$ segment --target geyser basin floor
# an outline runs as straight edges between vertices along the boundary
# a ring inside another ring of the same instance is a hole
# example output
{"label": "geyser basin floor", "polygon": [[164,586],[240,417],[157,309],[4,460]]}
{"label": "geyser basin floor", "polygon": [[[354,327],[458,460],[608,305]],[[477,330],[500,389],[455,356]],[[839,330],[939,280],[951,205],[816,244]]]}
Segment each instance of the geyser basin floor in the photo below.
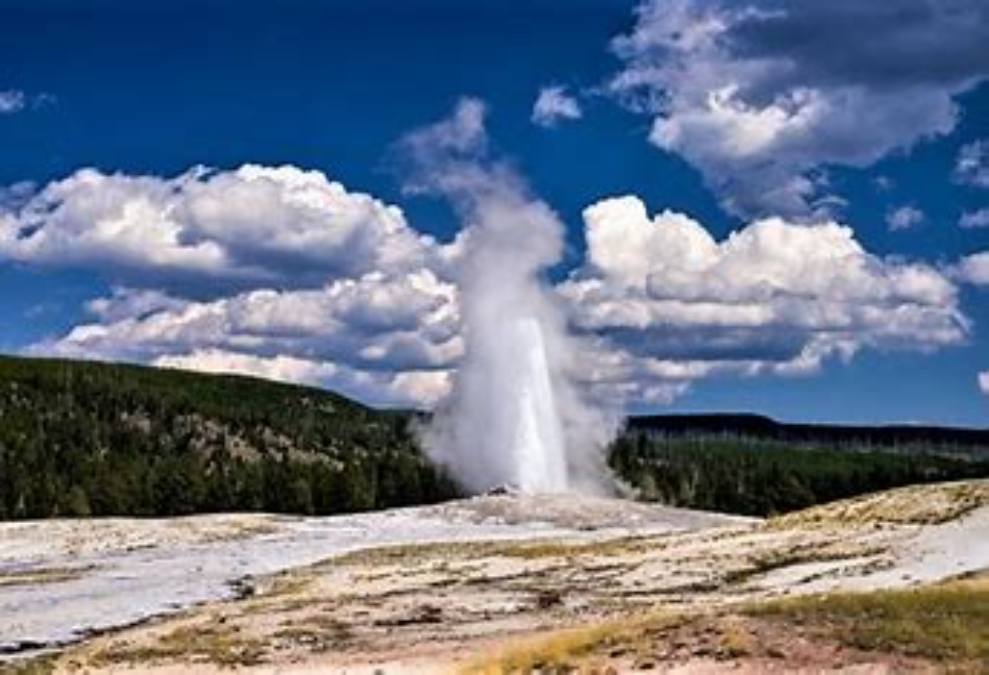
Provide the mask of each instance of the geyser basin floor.
{"label": "geyser basin floor", "polygon": [[485,497],[442,505],[338,517],[302,518],[257,514],[226,514],[167,519],[122,519],[56,520],[0,523],[0,656],[70,642],[90,632],[121,626],[203,602],[235,596],[243,579],[306,565],[346,552],[387,545],[466,540],[580,535],[583,530],[607,530],[612,537],[633,528],[667,531],[725,524],[732,518],[609,500],[549,496]]}
{"label": "geyser basin floor", "polygon": [[[371,672],[375,670],[437,672],[464,665],[486,654],[493,656],[534,632],[592,624],[657,611],[699,613],[777,596],[829,590],[899,587],[989,568],[989,481],[905,489],[765,522],[647,506],[627,502],[559,496],[531,497],[486,497],[434,507],[342,518],[297,520],[261,518],[276,529],[233,541],[198,541],[178,546],[184,552],[169,564],[186,564],[185,576],[195,576],[195,564],[234,543],[246,557],[271,537],[340,537],[352,553],[255,581],[256,596],[208,604],[172,618],[92,639],[62,655],[60,664],[79,663],[95,672],[185,672],[192,661],[201,672],[218,672],[231,665],[267,672]],[[76,579],[34,583],[34,616],[57,612],[63,602],[76,603],[87,592],[111,593],[98,570]],[[122,564],[140,552],[101,552]],[[34,566],[57,566],[34,551]],[[0,586],[0,598],[10,599],[13,588]],[[415,528],[433,543],[415,542]],[[53,542],[54,553],[63,554],[65,548]],[[534,514],[549,522],[532,522]],[[382,548],[380,542],[402,544]]]}

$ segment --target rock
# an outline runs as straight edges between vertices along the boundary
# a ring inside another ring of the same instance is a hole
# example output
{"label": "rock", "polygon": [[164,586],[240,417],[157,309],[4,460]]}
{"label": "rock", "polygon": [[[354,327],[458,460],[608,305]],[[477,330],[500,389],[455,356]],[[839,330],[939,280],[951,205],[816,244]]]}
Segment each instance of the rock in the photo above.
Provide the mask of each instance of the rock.
{"label": "rock", "polygon": [[487,496],[514,496],[520,494],[518,488],[508,484],[503,484],[494,487],[483,493]]}

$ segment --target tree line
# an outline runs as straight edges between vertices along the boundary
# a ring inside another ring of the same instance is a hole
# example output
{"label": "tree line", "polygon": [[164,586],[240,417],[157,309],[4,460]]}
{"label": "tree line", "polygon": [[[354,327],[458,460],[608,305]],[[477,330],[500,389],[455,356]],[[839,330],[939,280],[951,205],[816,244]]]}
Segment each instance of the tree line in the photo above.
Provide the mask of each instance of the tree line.
{"label": "tree line", "polygon": [[831,445],[777,440],[730,433],[666,433],[631,429],[615,442],[610,455],[610,464],[617,475],[637,492],[640,498],[676,506],[757,516],[767,516],[857,495],[910,484],[989,477],[989,458],[982,454],[981,459],[966,455],[949,456],[920,448],[907,453],[900,448],[876,446],[872,443]]}
{"label": "tree line", "polygon": [[[254,379],[88,362],[0,357],[0,519],[70,516],[152,516],[224,511],[260,511],[323,515],[431,503],[461,495],[454,482],[419,451],[413,429],[421,417],[410,412],[375,410],[330,392]],[[609,461],[615,475],[642,499],[678,506],[753,515],[770,515],[858,494],[913,483],[989,476],[989,456],[976,448],[947,457],[939,444],[879,445],[872,440],[863,443],[799,440],[724,431],[692,430],[683,419],[672,419],[674,431],[664,431],[656,417],[638,425],[635,419],[610,448]]]}
{"label": "tree line", "polygon": [[376,411],[328,392],[251,379],[92,363],[0,358],[0,519],[64,516],[177,515],[211,511],[265,511],[310,514],[330,514],[436,502],[459,494],[453,482],[418,452],[408,414]]}

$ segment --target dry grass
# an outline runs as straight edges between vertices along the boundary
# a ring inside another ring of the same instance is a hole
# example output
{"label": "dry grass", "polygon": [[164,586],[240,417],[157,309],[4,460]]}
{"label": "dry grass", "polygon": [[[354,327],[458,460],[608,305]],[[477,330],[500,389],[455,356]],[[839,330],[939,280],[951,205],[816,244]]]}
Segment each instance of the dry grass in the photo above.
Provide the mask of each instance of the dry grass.
{"label": "dry grass", "polygon": [[164,661],[181,662],[206,662],[225,667],[250,666],[260,663],[265,650],[261,641],[239,637],[234,628],[215,623],[183,624],[149,644],[133,645],[126,642],[113,642],[90,657],[89,665],[97,667],[119,664],[145,664]]}
{"label": "dry grass", "polygon": [[569,558],[583,556],[616,556],[662,549],[668,545],[659,535],[645,536],[626,536],[586,542],[551,539],[520,541],[478,541],[396,545],[360,550],[337,557],[323,563],[317,563],[318,568],[326,565],[367,566],[405,565],[432,560],[448,561],[455,559],[467,561],[480,558],[500,557],[531,560],[550,558]]}
{"label": "dry grass", "polygon": [[878,591],[866,593],[845,593],[780,600],[753,607],[748,611],[754,615],[806,626],[821,635],[835,638],[848,645],[864,650],[924,657],[944,662],[961,661],[975,661],[984,663],[989,671],[989,576],[975,579],[953,582],[915,589]]}
{"label": "dry grass", "polygon": [[647,641],[648,633],[676,625],[682,620],[671,614],[653,614],[645,616],[621,618],[602,622],[589,626],[558,630],[528,638],[518,638],[510,648],[486,656],[466,665],[461,672],[465,675],[498,675],[512,673],[551,672],[569,672],[576,669],[593,669],[597,667],[595,654],[606,652],[611,646],[621,646],[622,652],[632,650]]}
{"label": "dry grass", "polygon": [[50,675],[54,672],[56,660],[54,656],[45,655],[20,661],[15,661],[11,663],[0,663],[0,675]]}
{"label": "dry grass", "polygon": [[40,568],[18,571],[0,572],[0,588],[14,586],[25,585],[48,584],[70,581],[81,577],[95,568],[91,567]]}
{"label": "dry grass", "polygon": [[747,566],[728,572],[723,579],[724,584],[731,586],[741,586],[754,579],[777,570],[800,565],[848,560],[854,558],[875,558],[887,553],[887,547],[837,541],[823,544],[800,545],[789,548],[778,548],[758,552],[749,558]]}
{"label": "dry grass", "polygon": [[948,484],[938,484],[911,486],[822,505],[772,519],[766,524],[769,529],[785,529],[790,528],[888,524],[915,525],[944,523],[958,518],[975,509],[989,505],[989,479]]}
{"label": "dry grass", "polygon": [[721,626],[720,647],[722,653],[731,658],[739,658],[748,656],[754,653],[758,648],[757,640],[753,633],[740,621],[734,620],[728,620]]}
{"label": "dry grass", "polygon": [[491,553],[504,557],[527,559],[556,558],[571,558],[585,556],[614,557],[654,550],[663,550],[669,543],[662,541],[660,536],[637,536],[619,537],[587,542],[572,542],[557,540],[533,542],[503,543],[496,544]]}
{"label": "dry grass", "polygon": [[964,672],[989,672],[989,575],[916,589],[837,594],[770,601],[746,606],[725,607],[712,614],[701,613],[691,616],[670,613],[607,621],[586,627],[558,631],[517,642],[508,649],[468,665],[463,672],[489,674],[541,672],[603,672],[617,658],[633,663],[641,659],[654,664],[666,658],[690,659],[692,654],[702,654],[721,660],[733,660],[785,658],[786,648],[771,649],[763,643],[767,635],[779,636],[773,639],[783,645],[796,628],[820,644],[843,645],[860,653],[915,659]]}

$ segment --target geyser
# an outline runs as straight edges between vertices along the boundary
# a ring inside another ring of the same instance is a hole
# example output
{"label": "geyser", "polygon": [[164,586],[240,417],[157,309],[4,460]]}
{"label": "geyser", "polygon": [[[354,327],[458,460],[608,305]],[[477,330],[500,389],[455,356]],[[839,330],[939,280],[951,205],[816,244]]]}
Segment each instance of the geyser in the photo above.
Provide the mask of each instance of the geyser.
{"label": "geyser", "polygon": [[402,145],[413,162],[411,190],[437,192],[451,198],[466,225],[451,246],[453,273],[458,282],[460,315],[465,348],[448,398],[439,406],[421,438],[431,457],[448,468],[457,480],[469,490],[480,491],[506,484],[526,492],[603,491],[610,485],[602,451],[616,428],[616,418],[589,403],[575,377],[575,361],[581,346],[568,332],[564,314],[544,277],[547,269],[559,261],[563,251],[563,226],[554,212],[543,202],[531,196],[520,177],[508,166],[485,161],[484,106],[476,100],[463,100],[451,118],[407,136]]}
{"label": "geyser", "polygon": [[567,488],[565,448],[560,417],[556,408],[542,327],[536,318],[528,317],[511,321],[509,329],[517,343],[519,367],[517,373],[510,373],[509,385],[517,388],[517,396],[505,403],[516,408],[510,416],[516,422],[508,429],[515,434],[506,445],[516,471],[515,484],[524,491],[559,491]]}

